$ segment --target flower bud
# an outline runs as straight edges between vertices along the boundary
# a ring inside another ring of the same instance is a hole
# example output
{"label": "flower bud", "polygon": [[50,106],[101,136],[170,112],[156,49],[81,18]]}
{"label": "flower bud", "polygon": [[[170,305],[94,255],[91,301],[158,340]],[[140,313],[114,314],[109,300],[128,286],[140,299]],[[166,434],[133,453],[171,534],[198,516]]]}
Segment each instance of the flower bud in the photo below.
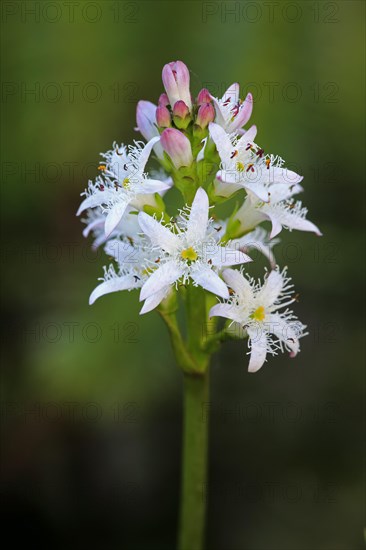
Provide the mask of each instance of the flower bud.
{"label": "flower bud", "polygon": [[209,92],[206,88],[203,88],[199,93],[196,101],[198,106],[200,106],[203,104],[212,102],[211,101],[211,96]]}
{"label": "flower bud", "polygon": [[137,128],[145,139],[148,141],[152,138],[159,135],[155,125],[155,118],[156,106],[152,103],[148,101],[142,100],[138,102],[137,107],[136,114]]}
{"label": "flower bud", "polygon": [[160,141],[163,148],[171,159],[175,167],[178,169],[183,166],[191,166],[193,159],[190,141],[188,139],[183,133],[176,129],[170,128],[166,128],[161,135]]}
{"label": "flower bud", "polygon": [[169,110],[164,106],[159,106],[156,110],[156,117],[157,125],[161,128],[169,128],[171,125],[171,118]]}
{"label": "flower bud", "polygon": [[184,101],[180,100],[175,103],[173,110],[173,120],[178,129],[186,129],[191,121],[190,112],[188,107]]}
{"label": "flower bud", "polygon": [[190,77],[188,69],[184,63],[180,61],[176,61],[165,65],[162,72],[162,78],[165,89],[168,96],[170,105],[174,106],[176,102],[180,100],[184,101],[191,111],[192,105],[189,86],[190,86]]}
{"label": "flower bud", "polygon": [[214,106],[210,103],[205,103],[200,106],[198,112],[196,120],[196,124],[202,128],[200,129],[205,129],[208,125],[209,123],[214,121],[215,117],[215,111]]}
{"label": "flower bud", "polygon": [[165,107],[169,105],[170,104],[169,99],[166,93],[162,93],[159,98],[158,103],[159,106],[161,106]]}

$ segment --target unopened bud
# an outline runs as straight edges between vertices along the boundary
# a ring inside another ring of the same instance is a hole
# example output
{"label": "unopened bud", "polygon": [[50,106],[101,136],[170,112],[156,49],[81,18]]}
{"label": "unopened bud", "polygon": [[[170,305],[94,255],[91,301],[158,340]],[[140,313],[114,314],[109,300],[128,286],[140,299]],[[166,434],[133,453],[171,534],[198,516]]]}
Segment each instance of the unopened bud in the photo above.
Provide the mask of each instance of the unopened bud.
{"label": "unopened bud", "polygon": [[188,107],[183,100],[179,100],[174,104],[173,111],[173,120],[175,125],[180,129],[186,129],[191,121],[190,112]]}
{"label": "unopened bud", "polygon": [[165,107],[170,104],[169,99],[166,93],[162,93],[159,98],[158,103],[159,106],[161,106]]}
{"label": "unopened bud", "polygon": [[203,88],[199,93],[197,97],[197,105],[200,106],[206,103],[210,103],[211,101],[211,96],[209,92],[206,88]]}
{"label": "unopened bud", "polygon": [[214,121],[215,117],[215,111],[214,107],[211,103],[207,103],[200,106],[198,112],[196,120],[196,124],[202,129],[205,129],[209,124],[209,123]]}
{"label": "unopened bud", "polygon": [[169,128],[171,125],[171,118],[169,110],[164,106],[159,106],[156,110],[156,119],[158,127],[163,128]]}
{"label": "unopened bud", "polygon": [[192,106],[190,92],[190,77],[188,69],[184,63],[180,61],[176,61],[165,65],[162,72],[162,80],[171,106],[174,106],[177,101],[183,100],[190,110]]}
{"label": "unopened bud", "polygon": [[190,166],[193,161],[192,151],[190,142],[186,136],[183,133],[176,129],[168,128],[162,132],[160,140],[163,148],[169,156],[175,167],[178,169],[183,166]]}

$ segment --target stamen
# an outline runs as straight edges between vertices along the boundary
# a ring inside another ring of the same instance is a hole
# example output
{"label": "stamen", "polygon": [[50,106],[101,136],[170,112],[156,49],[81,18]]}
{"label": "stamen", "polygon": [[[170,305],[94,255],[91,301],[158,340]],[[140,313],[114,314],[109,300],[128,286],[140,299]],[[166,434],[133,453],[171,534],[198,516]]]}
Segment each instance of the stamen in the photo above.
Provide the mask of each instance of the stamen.
{"label": "stamen", "polygon": [[259,306],[250,316],[253,320],[260,321],[260,322],[264,320],[265,316],[265,310],[263,306]]}
{"label": "stamen", "polygon": [[195,250],[191,247],[188,248],[181,251],[181,256],[184,260],[195,261],[197,260],[198,256],[198,255]]}

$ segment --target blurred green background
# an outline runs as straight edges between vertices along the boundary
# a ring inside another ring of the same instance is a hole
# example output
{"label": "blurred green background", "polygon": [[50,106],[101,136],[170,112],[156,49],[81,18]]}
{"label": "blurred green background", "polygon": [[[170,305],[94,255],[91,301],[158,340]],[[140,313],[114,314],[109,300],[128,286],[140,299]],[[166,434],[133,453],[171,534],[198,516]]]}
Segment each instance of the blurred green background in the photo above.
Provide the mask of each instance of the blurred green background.
{"label": "blurred green background", "polygon": [[150,1],[56,2],[6,1],[2,2],[2,232],[3,374],[2,378],[3,514],[13,543],[25,541],[52,548],[165,549],[174,548],[178,509],[181,435],[181,373],[176,369],[165,328],[156,312],[140,318],[136,293],[111,294],[90,307],[87,301],[105,262],[102,251],[93,255],[75,213],[88,179],[95,177],[100,151],[107,151],[114,140],[128,143],[139,135],[134,132],[136,103],[140,98],[156,102],[162,89],[161,72],[164,63],[181,58],[190,68],[193,94],[205,85],[219,95],[235,80],[255,97],[253,121],[259,128],[257,141],[268,151],[279,154],[305,176],[303,201],[325,237],[284,232],[276,253],[279,264],[288,266],[301,298],[295,310],[310,330],[295,361],[283,355],[270,360],[255,376],[247,373],[246,343],[230,343],[214,358],[211,371],[210,488],[204,496],[208,501],[207,546],[210,550],[353,550],[363,548],[363,441],[362,406],[363,376],[362,205],[364,194],[364,72],[365,4],[359,1],[231,2]]}

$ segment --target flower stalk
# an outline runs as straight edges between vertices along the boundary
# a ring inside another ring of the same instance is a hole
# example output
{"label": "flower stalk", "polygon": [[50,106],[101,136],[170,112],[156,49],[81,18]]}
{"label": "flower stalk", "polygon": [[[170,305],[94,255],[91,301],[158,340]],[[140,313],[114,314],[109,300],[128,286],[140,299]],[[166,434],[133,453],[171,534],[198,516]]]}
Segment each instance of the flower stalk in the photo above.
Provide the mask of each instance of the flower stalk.
{"label": "flower stalk", "polygon": [[[136,141],[128,146],[113,143],[112,149],[103,154],[96,179],[88,184],[77,214],[86,213],[84,235],[94,234],[94,250],[103,245],[112,263],[104,268],[104,275],[89,297],[90,304],[109,293],[138,290],[142,315],[156,309],[167,326],[177,365],[182,370],[184,398],[182,482],[179,546],[180,550],[202,550],[204,542],[207,472],[209,373],[210,358],[227,339],[246,340],[250,351],[248,372],[256,372],[266,363],[267,356],[286,351],[294,358],[300,350],[300,338],[306,335],[305,327],[288,307],[298,299],[285,269],[279,270],[272,248],[280,241],[277,237],[283,229],[306,231],[321,235],[320,231],[307,217],[307,210],[294,197],[303,190],[301,176],[285,168],[284,160],[277,155],[268,154],[256,143],[257,129],[255,125],[245,128],[252,114],[254,97],[249,93],[241,100],[237,82],[230,86],[221,98],[216,98],[203,88],[194,101],[190,88],[190,72],[182,61],[165,64],[161,75],[165,89],[156,104],[143,100],[138,102],[136,112],[137,129],[147,142]],[[270,263],[262,283],[247,274],[251,250],[262,253]],[[173,186],[179,191],[183,200],[177,213],[170,212],[164,197]],[[235,197],[235,205],[226,219],[221,219],[217,206]],[[177,318],[179,292],[185,307],[185,331],[180,328]],[[152,171],[146,168],[151,158],[158,162],[159,170]],[[272,226],[270,231],[260,226],[264,221]]]}

